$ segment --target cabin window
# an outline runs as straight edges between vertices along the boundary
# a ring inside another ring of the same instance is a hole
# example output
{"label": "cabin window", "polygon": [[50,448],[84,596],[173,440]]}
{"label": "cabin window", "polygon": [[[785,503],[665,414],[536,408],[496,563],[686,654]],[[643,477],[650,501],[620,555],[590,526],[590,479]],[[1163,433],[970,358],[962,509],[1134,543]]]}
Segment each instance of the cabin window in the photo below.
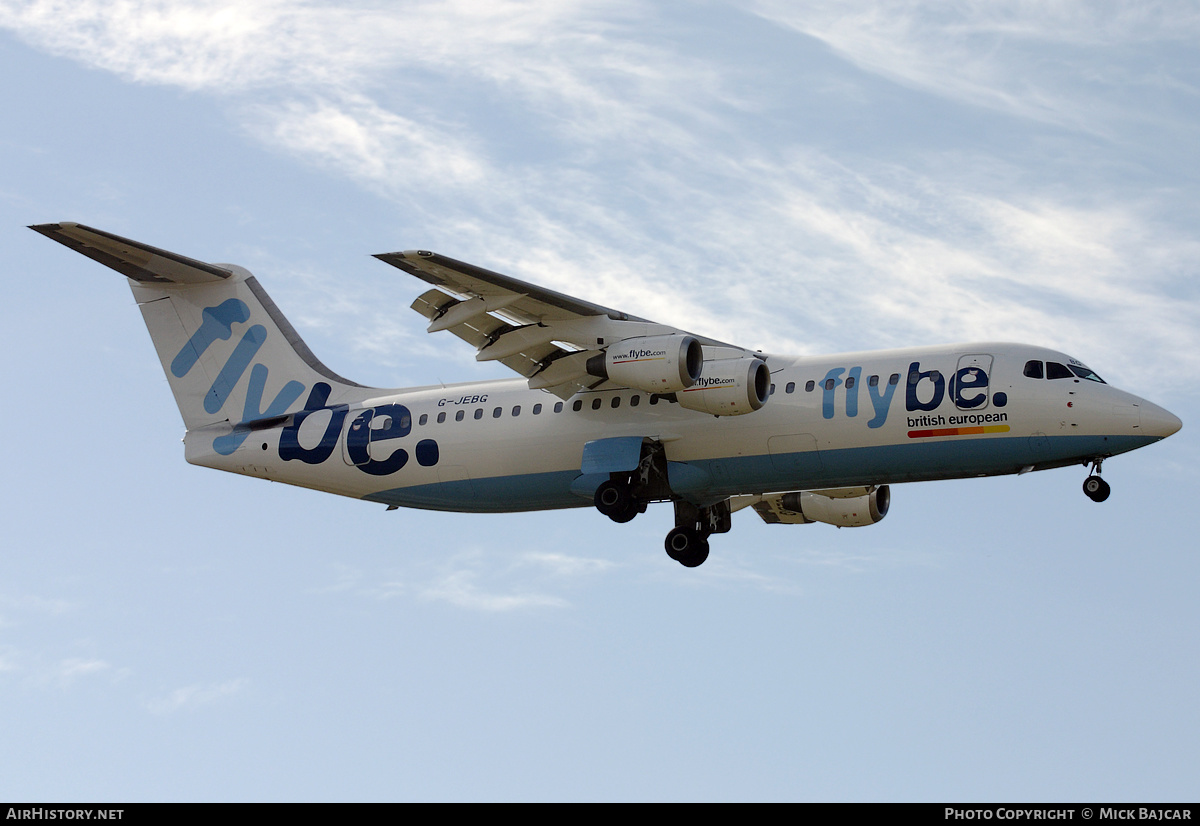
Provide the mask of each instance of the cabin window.
{"label": "cabin window", "polygon": [[560,402],[555,403],[553,410],[554,413],[561,413],[564,408],[564,403],[560,401]]}
{"label": "cabin window", "polygon": [[479,408],[474,411],[474,418],[479,421],[483,416],[483,408]]}
{"label": "cabin window", "polygon": [[614,396],[611,401],[611,406],[614,410],[620,406],[620,401],[621,401],[619,396]]}
{"label": "cabin window", "polygon": [[833,390],[836,385],[836,379],[832,378],[828,378],[824,383],[824,390]]}
{"label": "cabin window", "polygon": [[502,407],[496,407],[493,411],[493,418],[497,419],[501,417],[502,413]]}
{"label": "cabin window", "polygon": [[597,410],[601,407],[602,401],[599,397],[592,399],[591,406],[593,410]]}
{"label": "cabin window", "polygon": [[811,380],[806,382],[805,388],[806,392],[812,392],[815,388],[815,381]]}
{"label": "cabin window", "polygon": [[428,421],[428,414],[421,414],[418,421],[418,425],[422,426],[426,425]]}
{"label": "cabin window", "polygon": [[1043,379],[1043,363],[1039,360],[1031,360],[1026,362],[1023,372],[1024,376],[1035,379]]}
{"label": "cabin window", "polygon": [[521,412],[521,406],[517,405],[512,408],[511,415],[514,417],[519,416]]}
{"label": "cabin window", "polygon": [[573,411],[578,412],[582,409],[583,401],[578,399],[574,401],[572,407]]}
{"label": "cabin window", "polygon": [[444,423],[446,419],[446,412],[442,411],[444,412],[439,412],[436,420],[438,424]]}
{"label": "cabin window", "polygon": [[540,403],[533,405],[532,412],[533,415],[539,415],[542,409],[542,405]]}
{"label": "cabin window", "polygon": [[853,388],[855,384],[855,377],[851,376],[845,380],[845,388],[849,389]]}
{"label": "cabin window", "polygon": [[1054,362],[1046,362],[1047,372],[1047,378],[1051,380],[1069,378],[1074,377],[1070,370],[1064,365]]}
{"label": "cabin window", "polygon": [[637,407],[640,403],[640,395],[635,394],[630,398],[629,405],[632,407]]}
{"label": "cabin window", "polygon": [[869,387],[877,387],[879,382],[879,375],[870,375],[868,382]]}
{"label": "cabin window", "polygon": [[657,405],[660,397],[656,394],[651,394],[649,400],[649,405]]}
{"label": "cabin window", "polygon": [[769,392],[769,396],[775,394],[776,388],[775,384],[773,382],[770,386]]}
{"label": "cabin window", "polygon": [[460,422],[464,420],[465,414],[465,410],[460,410],[456,412],[455,420]]}
{"label": "cabin window", "polygon": [[893,373],[889,378],[889,385],[897,385],[901,376],[897,373]]}
{"label": "cabin window", "polygon": [[785,393],[790,394],[794,393],[795,389],[795,382],[788,382],[785,388]]}

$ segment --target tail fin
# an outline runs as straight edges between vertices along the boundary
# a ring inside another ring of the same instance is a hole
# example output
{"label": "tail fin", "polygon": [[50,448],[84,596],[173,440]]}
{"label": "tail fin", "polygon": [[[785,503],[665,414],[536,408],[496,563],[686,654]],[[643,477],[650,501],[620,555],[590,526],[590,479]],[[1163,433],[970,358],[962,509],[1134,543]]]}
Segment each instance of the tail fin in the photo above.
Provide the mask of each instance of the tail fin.
{"label": "tail fin", "polygon": [[304,409],[308,402],[332,403],[372,395],[371,390],[339,376],[319,362],[253,276],[240,266],[201,262],[75,223],[64,222],[29,227],[127,276],[188,431],[226,422],[238,431]]}

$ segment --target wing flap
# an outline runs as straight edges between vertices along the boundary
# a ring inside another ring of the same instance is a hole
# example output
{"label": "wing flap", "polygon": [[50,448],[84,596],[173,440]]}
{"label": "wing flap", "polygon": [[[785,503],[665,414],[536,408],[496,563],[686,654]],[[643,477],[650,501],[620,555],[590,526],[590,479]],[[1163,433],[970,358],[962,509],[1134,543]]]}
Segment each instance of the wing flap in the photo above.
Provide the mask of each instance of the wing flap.
{"label": "wing flap", "polygon": [[417,297],[409,307],[431,321],[439,315],[443,310],[459,300],[437,289],[431,289]]}
{"label": "wing flap", "polygon": [[550,389],[556,386],[580,382],[586,379],[595,379],[587,373],[586,366],[587,359],[596,354],[596,351],[582,351],[569,354],[565,354],[546,365],[541,371],[530,378],[529,385],[531,389]]}

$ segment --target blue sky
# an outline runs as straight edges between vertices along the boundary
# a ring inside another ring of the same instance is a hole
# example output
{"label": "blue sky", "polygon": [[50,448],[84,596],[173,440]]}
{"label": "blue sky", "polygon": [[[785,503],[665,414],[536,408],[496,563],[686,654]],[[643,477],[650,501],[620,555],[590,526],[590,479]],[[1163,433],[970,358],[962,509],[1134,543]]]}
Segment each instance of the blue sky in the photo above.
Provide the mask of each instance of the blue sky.
{"label": "blue sky", "polygon": [[[1193,531],[1200,336],[1197,162],[1200,12],[1188,3],[543,3],[1,2],[0,232],[9,265],[0,328],[6,352],[4,551],[0,566],[0,798],[61,800],[426,799],[1195,800],[1200,773],[1197,561]],[[401,511],[190,467],[182,461],[182,424],[123,279],[23,227],[74,219],[204,260],[248,266],[329,367],[362,383],[391,386],[507,376],[453,339],[427,335],[409,304],[422,287],[369,254],[422,247],[703,334],[770,351],[817,353],[990,338],[1057,346],[1185,421],[1170,441],[1105,463],[1114,496],[1102,506],[1082,496],[1083,467],[1009,478],[896,486],[888,519],[867,529],[766,525],[744,511],[701,569],[685,571],[662,553],[667,507],[619,527],[593,511],[487,516]]]}

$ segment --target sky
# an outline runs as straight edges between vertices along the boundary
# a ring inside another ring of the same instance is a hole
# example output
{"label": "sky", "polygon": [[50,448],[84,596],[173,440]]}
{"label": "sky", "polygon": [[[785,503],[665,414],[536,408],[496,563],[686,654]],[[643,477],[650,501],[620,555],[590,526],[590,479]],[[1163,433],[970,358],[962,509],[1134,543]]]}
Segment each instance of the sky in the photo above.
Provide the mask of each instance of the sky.
{"label": "sky", "polygon": [[[1193,532],[1200,370],[1199,9],[1187,2],[436,2],[0,1],[0,238],[6,261],[0,329],[5,352],[0,567],[0,799],[64,801],[309,800],[677,800],[1194,801],[1200,791],[1200,570]],[[124,278],[25,229],[28,224],[75,220],[192,257],[248,267],[327,366],[363,384],[396,387],[509,376],[446,334],[430,336],[409,304],[425,287],[369,255],[420,247],[753,350],[813,354],[975,340],[1021,341],[1066,350],[1116,385],[1172,410],[1185,424],[1170,440],[1104,463],[1113,496],[1100,506],[1082,496],[1083,467],[999,478],[895,486],[888,518],[866,529],[768,525],[744,510],[701,568],[686,570],[666,557],[667,505],[619,526],[590,509],[504,516],[404,511],[185,465],[182,423]]]}

